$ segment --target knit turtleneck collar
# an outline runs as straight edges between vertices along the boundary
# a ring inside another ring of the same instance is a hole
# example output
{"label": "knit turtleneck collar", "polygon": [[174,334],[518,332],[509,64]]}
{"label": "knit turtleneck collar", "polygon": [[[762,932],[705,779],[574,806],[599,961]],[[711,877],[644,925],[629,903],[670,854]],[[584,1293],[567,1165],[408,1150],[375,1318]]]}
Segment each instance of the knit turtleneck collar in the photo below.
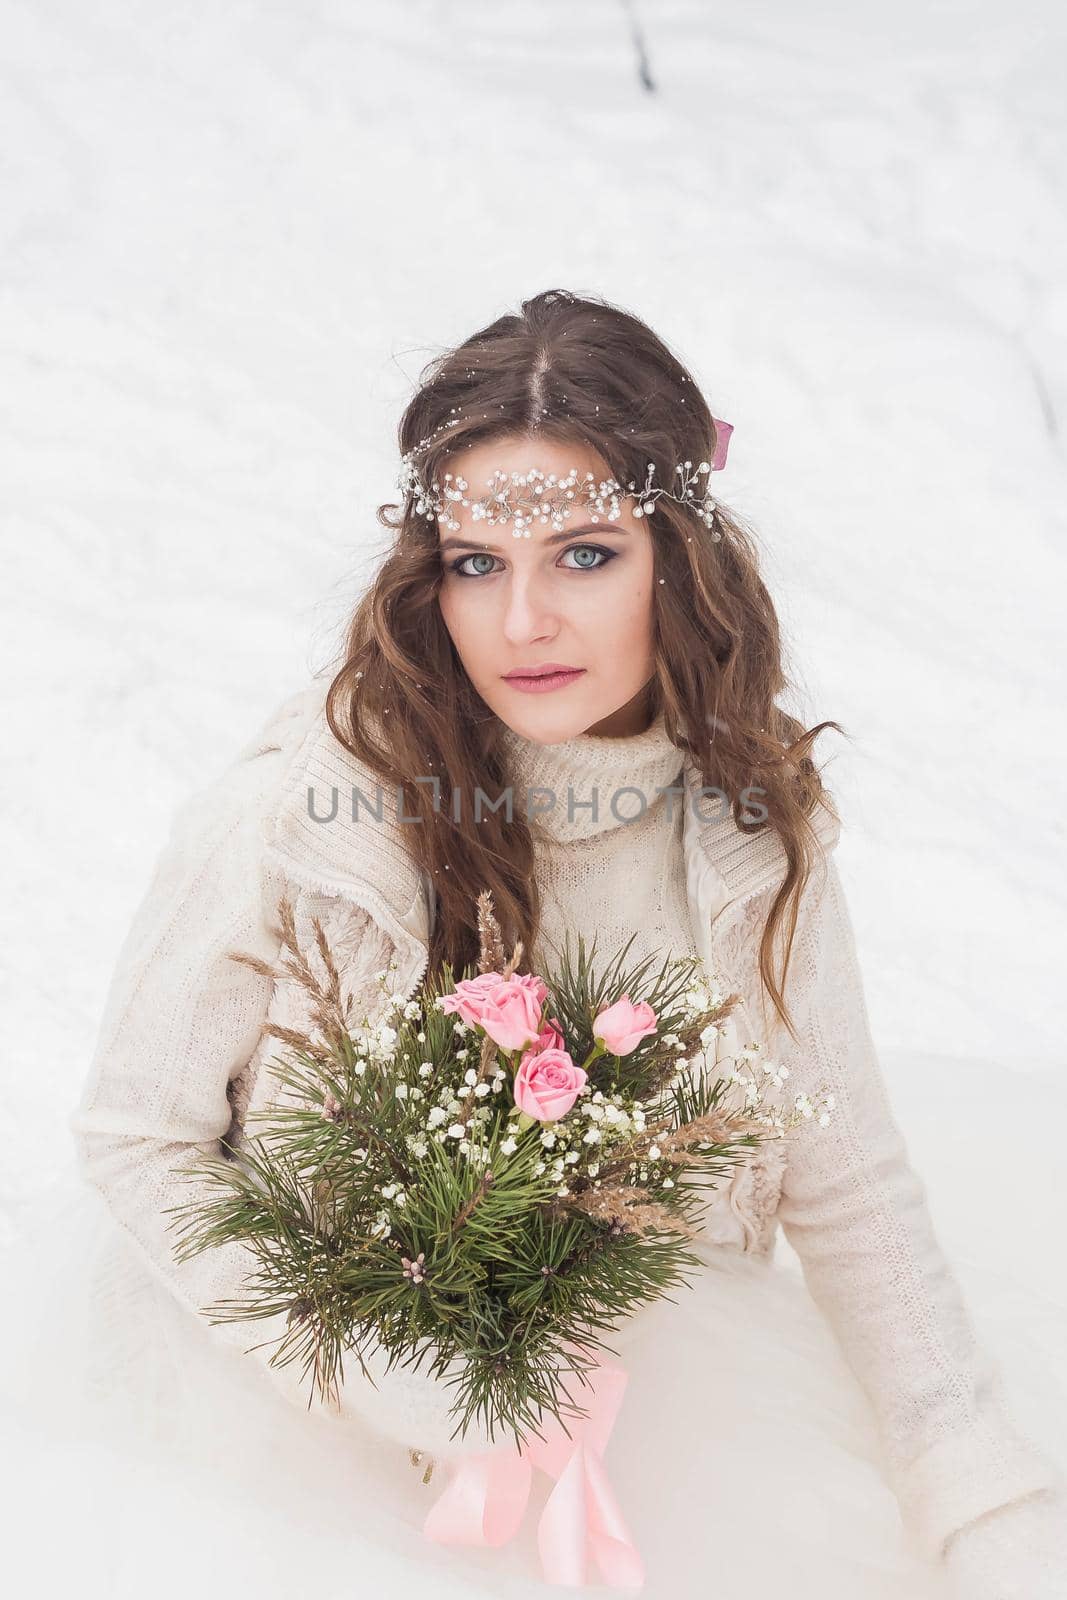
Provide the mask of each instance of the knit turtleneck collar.
{"label": "knit turtleneck collar", "polygon": [[[504,725],[503,740],[508,775],[514,791],[513,802],[515,815],[529,817],[535,834],[541,829],[547,837],[560,842],[585,839],[621,825],[666,801],[657,791],[680,782],[685,754],[669,739],[661,710],[645,732],[628,736],[602,736],[586,732],[556,744],[539,744]],[[550,794],[527,793],[533,790],[549,790]]]}

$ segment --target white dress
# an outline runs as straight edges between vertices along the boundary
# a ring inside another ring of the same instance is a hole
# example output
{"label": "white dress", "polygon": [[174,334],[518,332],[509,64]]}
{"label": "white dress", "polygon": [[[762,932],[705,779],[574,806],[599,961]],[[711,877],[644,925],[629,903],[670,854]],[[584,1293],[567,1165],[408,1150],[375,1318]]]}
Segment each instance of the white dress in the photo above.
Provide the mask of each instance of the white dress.
{"label": "white dress", "polygon": [[[35,1310],[3,1319],[6,1433],[16,1473],[5,1494],[12,1521],[4,1559],[22,1581],[12,1591],[59,1595],[68,1588],[117,1600],[187,1596],[197,1578],[219,1593],[295,1596],[544,1596],[554,1591],[541,1574],[536,1521],[554,1484],[537,1471],[520,1533],[502,1548],[471,1550],[432,1543],[421,1527],[451,1468],[438,1460],[427,1485],[403,1446],[354,1423],[299,1410],[273,1389],[252,1360],[212,1341],[119,1234],[98,1197],[71,1173],[46,1194],[8,1242],[7,1279]],[[646,1597],[792,1597],[802,1600],[933,1600],[948,1593],[942,1573],[908,1551],[895,1501],[881,1474],[870,1411],[794,1267],[695,1244],[706,1265],[668,1300],[646,1309],[614,1342],[629,1379],[603,1461],[628,1531],[644,1562]],[[594,1569],[588,1586],[608,1592]]]}

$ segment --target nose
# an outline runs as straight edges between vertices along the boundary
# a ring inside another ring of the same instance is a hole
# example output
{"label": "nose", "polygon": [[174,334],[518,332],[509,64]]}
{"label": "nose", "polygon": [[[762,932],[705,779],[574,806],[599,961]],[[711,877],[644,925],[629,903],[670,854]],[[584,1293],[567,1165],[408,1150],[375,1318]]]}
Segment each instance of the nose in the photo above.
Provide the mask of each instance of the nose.
{"label": "nose", "polygon": [[508,587],[503,624],[503,634],[510,645],[521,646],[533,640],[550,639],[558,631],[558,620],[551,603],[551,586],[540,581],[540,575],[535,573],[525,574],[513,572]]}

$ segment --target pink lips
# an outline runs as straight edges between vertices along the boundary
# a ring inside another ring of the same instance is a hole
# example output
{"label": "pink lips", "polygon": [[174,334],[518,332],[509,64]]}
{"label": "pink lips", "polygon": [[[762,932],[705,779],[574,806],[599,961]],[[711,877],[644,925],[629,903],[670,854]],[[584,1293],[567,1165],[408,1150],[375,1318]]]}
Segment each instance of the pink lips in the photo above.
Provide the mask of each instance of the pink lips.
{"label": "pink lips", "polygon": [[505,676],[505,681],[520,691],[530,693],[544,693],[564,686],[575,681],[583,674],[585,669],[570,668],[562,664],[549,662],[541,664],[535,669],[527,671],[518,670]]}

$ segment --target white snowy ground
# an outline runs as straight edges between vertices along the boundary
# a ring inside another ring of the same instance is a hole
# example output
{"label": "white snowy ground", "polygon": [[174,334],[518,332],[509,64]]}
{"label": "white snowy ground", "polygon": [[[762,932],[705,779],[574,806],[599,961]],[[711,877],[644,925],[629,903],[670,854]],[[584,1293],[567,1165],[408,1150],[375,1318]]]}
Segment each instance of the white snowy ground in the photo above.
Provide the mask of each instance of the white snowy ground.
{"label": "white snowy ground", "polygon": [[[694,367],[715,412],[736,426],[721,492],[759,527],[807,714],[848,728],[819,747],[848,823],[839,856],[851,894],[876,1038],[942,1237],[1031,1429],[1067,1463],[1067,1278],[1063,1264],[1064,968],[1064,444],[1067,403],[1067,122],[1062,93],[1067,23],[1052,2],[835,5],[565,2],[179,5],[165,0],[3,0],[0,201],[4,704],[10,760],[5,791],[3,1205],[9,1328],[33,1329],[38,1271],[19,1244],[72,1160],[64,1123],[83,1078],[114,957],[177,802],[224,763],[278,700],[327,659],[379,540],[372,508],[393,495],[395,417],[426,357],[542,287],[603,293],[644,315]],[[64,1489],[8,1458],[6,1571],[17,1593],[58,1593],[74,1572],[85,1595],[119,1593],[119,1575],[100,1564],[123,1514],[90,1498],[107,1476],[96,1442],[63,1440]],[[78,1482],[99,1550],[65,1546],[63,1496]],[[630,18],[642,26],[656,92],[640,87]],[[4,1381],[42,1386],[31,1362]]]}

